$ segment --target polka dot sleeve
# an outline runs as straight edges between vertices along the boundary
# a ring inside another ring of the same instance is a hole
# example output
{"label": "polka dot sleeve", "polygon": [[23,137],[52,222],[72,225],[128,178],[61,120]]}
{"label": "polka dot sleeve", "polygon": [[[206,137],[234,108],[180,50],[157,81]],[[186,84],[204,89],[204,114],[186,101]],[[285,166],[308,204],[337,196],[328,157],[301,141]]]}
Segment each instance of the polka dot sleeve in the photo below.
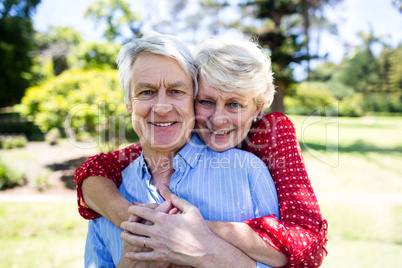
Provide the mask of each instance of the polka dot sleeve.
{"label": "polka dot sleeve", "polygon": [[327,253],[325,248],[327,240],[327,223],[322,217],[318,203],[306,171],[299,144],[297,140],[294,126],[290,119],[281,113],[272,113],[265,116],[254,125],[249,133],[247,151],[252,152],[265,162],[269,169],[276,186],[278,196],[280,212],[280,221],[272,215],[246,221],[246,223],[268,243],[285,254],[288,261],[287,267],[319,267]]}
{"label": "polka dot sleeve", "polygon": [[74,180],[76,184],[78,208],[80,215],[87,220],[92,219],[99,218],[101,215],[91,209],[85,204],[82,193],[82,182],[87,178],[91,176],[99,176],[109,178],[119,187],[122,181],[121,171],[123,170],[141,154],[141,148],[139,142],[123,149],[105,154],[101,153],[90,158],[74,172]]}

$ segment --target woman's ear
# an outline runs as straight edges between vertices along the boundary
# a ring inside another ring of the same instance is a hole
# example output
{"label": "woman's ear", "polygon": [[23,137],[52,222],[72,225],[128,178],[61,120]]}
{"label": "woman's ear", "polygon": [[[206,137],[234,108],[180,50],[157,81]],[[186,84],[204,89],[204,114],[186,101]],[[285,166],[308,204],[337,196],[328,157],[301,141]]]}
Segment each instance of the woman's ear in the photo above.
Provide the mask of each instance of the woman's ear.
{"label": "woman's ear", "polygon": [[265,106],[266,105],[259,105],[261,106],[257,107],[257,109],[255,113],[255,116],[258,117],[259,117],[259,114],[260,116],[263,111]]}
{"label": "woman's ear", "polygon": [[132,114],[132,104],[130,103],[131,104],[126,104],[126,108],[128,113],[131,114]]}

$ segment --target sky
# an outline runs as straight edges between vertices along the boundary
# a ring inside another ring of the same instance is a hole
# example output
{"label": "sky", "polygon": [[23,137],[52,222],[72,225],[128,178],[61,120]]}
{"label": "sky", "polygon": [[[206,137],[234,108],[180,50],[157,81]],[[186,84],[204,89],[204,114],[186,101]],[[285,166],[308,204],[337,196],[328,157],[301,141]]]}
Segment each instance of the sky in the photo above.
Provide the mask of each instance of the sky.
{"label": "sky", "polygon": [[[355,46],[360,44],[360,40],[356,37],[359,31],[369,32],[371,26],[375,36],[384,36],[384,40],[391,45],[395,47],[402,42],[402,15],[396,8],[392,6],[392,0],[343,0],[343,3],[339,4],[334,7],[327,7],[324,12],[327,19],[338,26],[338,37],[324,32],[320,34],[320,39],[319,54],[322,55],[328,53],[328,59],[335,63],[339,63],[345,53],[344,44],[346,43]],[[92,21],[84,18],[85,9],[95,0],[42,0],[33,16],[34,25],[35,29],[41,32],[45,32],[48,26],[71,26],[83,33],[84,39],[89,41],[94,40],[99,42],[102,38],[102,27],[95,28]],[[137,7],[140,0],[127,0],[131,3],[131,7]],[[158,0],[147,0],[151,7],[158,5]],[[318,51],[313,47],[312,52]]]}

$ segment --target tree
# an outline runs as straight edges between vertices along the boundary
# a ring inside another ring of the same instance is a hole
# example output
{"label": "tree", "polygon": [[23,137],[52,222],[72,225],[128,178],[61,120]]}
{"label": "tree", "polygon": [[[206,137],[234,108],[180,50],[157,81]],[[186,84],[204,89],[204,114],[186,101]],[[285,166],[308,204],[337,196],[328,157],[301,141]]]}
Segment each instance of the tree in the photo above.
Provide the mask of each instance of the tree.
{"label": "tree", "polygon": [[310,27],[310,17],[319,9],[328,4],[333,4],[339,2],[339,0],[258,0],[254,1],[247,1],[244,6],[253,7],[252,14],[259,20],[260,26],[256,31],[260,45],[271,52],[271,57],[275,80],[277,93],[271,108],[272,111],[277,111],[284,112],[284,108],[283,99],[286,93],[286,89],[294,82],[292,64],[296,63],[298,64],[302,62],[317,57],[310,55],[308,48],[308,31]]}
{"label": "tree", "polygon": [[35,32],[32,25],[31,15],[40,0],[0,0],[0,107],[10,106],[19,102],[24,94],[25,90],[30,85],[31,77],[30,73],[32,62],[30,55],[35,46],[33,37]]}
{"label": "tree", "polygon": [[138,23],[138,18],[130,9],[128,2],[124,0],[96,0],[93,4],[88,7],[86,11],[85,16],[94,20],[96,24],[98,24],[103,21],[106,22],[106,30],[104,36],[108,41],[112,41],[118,38],[123,36],[122,27],[127,25],[129,29],[134,36],[140,33],[141,23]]}
{"label": "tree", "polygon": [[77,46],[73,47],[71,53],[68,58],[69,65],[73,68],[78,68],[86,70],[97,69],[101,69],[105,70],[110,69],[116,69],[116,63],[115,65],[116,56],[120,50],[121,46],[112,42],[98,43],[100,42],[82,42]]}
{"label": "tree", "polygon": [[41,33],[36,33],[35,40],[37,45],[37,49],[33,53],[36,63],[36,67],[33,71],[35,78],[35,82],[38,82],[42,80],[53,76],[57,76],[70,67],[67,60],[70,53],[71,48],[77,46],[83,41],[82,34],[76,30],[70,27],[49,26],[47,32],[43,34]]}

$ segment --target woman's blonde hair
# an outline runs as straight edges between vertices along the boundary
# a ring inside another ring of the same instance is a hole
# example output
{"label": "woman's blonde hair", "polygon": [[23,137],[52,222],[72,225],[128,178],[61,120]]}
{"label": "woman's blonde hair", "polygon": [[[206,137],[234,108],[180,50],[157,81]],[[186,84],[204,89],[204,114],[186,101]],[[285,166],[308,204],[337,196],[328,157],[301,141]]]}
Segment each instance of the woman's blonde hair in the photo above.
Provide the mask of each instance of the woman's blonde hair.
{"label": "woman's blonde hair", "polygon": [[243,39],[234,39],[225,35],[212,37],[200,45],[194,54],[194,59],[198,69],[198,78],[213,88],[227,92],[232,92],[246,96],[254,96],[254,101],[257,107],[265,108],[271,105],[275,91],[273,83],[273,76],[270,59],[255,42]]}

